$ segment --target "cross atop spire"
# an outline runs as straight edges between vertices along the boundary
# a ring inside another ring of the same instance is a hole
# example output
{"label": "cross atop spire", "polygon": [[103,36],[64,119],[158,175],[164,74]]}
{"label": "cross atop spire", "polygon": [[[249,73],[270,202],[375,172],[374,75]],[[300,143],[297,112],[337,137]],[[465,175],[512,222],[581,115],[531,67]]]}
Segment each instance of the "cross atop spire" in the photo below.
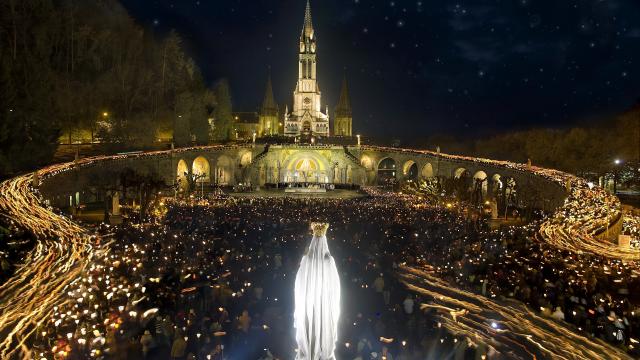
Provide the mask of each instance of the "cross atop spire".
{"label": "cross atop spire", "polygon": [[303,33],[303,37],[306,38],[312,38],[313,36],[314,31],[312,22],[311,11],[310,1],[308,0],[307,1],[304,20]]}

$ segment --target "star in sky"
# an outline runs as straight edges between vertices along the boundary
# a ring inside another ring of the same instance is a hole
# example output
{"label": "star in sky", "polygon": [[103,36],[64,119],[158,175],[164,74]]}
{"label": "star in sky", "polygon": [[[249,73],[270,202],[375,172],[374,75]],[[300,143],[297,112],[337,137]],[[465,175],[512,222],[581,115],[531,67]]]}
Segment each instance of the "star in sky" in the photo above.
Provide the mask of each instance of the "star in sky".
{"label": "star in sky", "polygon": [[[385,2],[365,0],[311,0],[313,19],[318,41],[318,76],[324,102],[332,109],[336,104],[345,67],[350,87],[356,131],[372,135],[423,136],[437,132],[456,134],[503,131],[535,126],[551,127],[580,124],[588,117],[618,113],[630,107],[640,95],[640,72],[634,72],[640,53],[640,3],[634,0],[597,0],[544,2],[495,0],[454,1],[440,0],[397,0]],[[231,1],[227,2],[207,1],[123,0],[124,5],[141,24],[150,25],[159,36],[174,28],[181,34],[189,52],[200,66],[209,83],[225,76],[230,81],[235,110],[252,111],[260,106],[269,64],[277,102],[282,106],[292,103],[292,93],[297,73],[297,48],[305,4],[304,0]]]}

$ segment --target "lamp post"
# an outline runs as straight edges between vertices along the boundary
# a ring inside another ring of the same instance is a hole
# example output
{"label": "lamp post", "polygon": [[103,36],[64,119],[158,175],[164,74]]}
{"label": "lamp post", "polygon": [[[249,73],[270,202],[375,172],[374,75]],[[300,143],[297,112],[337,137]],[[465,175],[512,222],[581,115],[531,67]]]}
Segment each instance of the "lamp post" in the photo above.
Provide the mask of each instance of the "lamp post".
{"label": "lamp post", "polygon": [[615,196],[617,190],[617,181],[619,169],[619,165],[623,162],[619,159],[615,159],[614,162],[615,167],[614,172],[613,192]]}

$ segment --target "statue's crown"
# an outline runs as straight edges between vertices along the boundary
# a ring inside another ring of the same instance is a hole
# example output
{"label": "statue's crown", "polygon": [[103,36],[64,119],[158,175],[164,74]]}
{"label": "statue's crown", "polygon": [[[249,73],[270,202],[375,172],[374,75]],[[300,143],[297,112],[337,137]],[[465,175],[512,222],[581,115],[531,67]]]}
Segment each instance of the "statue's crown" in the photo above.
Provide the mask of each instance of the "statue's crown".
{"label": "statue's crown", "polygon": [[326,232],[330,224],[326,223],[322,223],[312,222],[311,224],[311,228],[313,232],[313,235],[318,237],[327,235],[326,234]]}

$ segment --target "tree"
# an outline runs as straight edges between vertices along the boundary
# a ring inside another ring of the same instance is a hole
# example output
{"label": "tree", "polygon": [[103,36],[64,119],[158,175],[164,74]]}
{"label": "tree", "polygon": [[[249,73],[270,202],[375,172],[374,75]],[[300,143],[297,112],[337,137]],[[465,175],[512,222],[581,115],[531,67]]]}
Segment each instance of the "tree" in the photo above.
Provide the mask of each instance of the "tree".
{"label": "tree", "polygon": [[60,28],[55,19],[50,17],[54,7],[49,0],[0,1],[0,29],[8,29],[0,33],[0,89],[0,153],[0,174],[7,174],[35,167],[50,161],[56,149],[60,122],[56,115],[57,105],[55,101],[55,76],[51,63],[57,41],[56,32],[50,30]]}
{"label": "tree", "polygon": [[201,91],[195,94],[195,99],[194,106],[191,113],[190,122],[191,133],[193,134],[198,145],[204,145],[208,143],[210,139],[210,133],[211,127],[209,123],[209,119],[212,114],[212,109],[214,108],[215,96],[212,92],[207,89],[202,89]]}
{"label": "tree", "polygon": [[174,129],[174,143],[178,146],[184,146],[189,145],[191,141],[189,121],[189,116],[190,110],[189,110],[192,105],[192,98],[190,94],[184,93],[177,97],[176,106],[176,113],[174,121],[175,124]]}
{"label": "tree", "polygon": [[[131,147],[142,148],[153,146],[159,132],[170,134],[172,130],[183,131],[186,145],[194,134],[196,141],[203,144],[208,142],[208,121],[214,100],[193,60],[186,56],[180,37],[174,32],[159,41],[151,31],[147,31],[136,24],[117,0],[86,1],[74,0],[6,0],[0,2],[0,175],[32,168],[51,161],[60,140],[65,143],[100,140],[118,149]],[[184,107],[184,99],[188,99],[183,123],[174,120],[177,116],[177,107]]]}
{"label": "tree", "polygon": [[613,138],[609,139],[608,147],[612,150],[614,158],[626,159],[627,161],[634,161],[640,163],[640,98],[633,107],[619,116],[615,121],[615,125],[611,131],[614,135]]}
{"label": "tree", "polygon": [[211,113],[211,108],[213,107],[214,97],[212,93],[206,89],[202,88],[203,89],[184,92],[177,97],[176,106],[176,124],[174,140],[178,145],[182,146],[191,142],[193,137],[197,144],[204,145],[209,142],[210,128],[208,119]]}
{"label": "tree", "polygon": [[216,85],[214,89],[215,99],[216,97],[216,105],[213,113],[214,123],[213,138],[217,141],[227,141],[232,138],[233,126],[232,105],[229,87],[228,83],[226,79],[221,79]]}
{"label": "tree", "polygon": [[158,191],[165,187],[165,184],[160,175],[154,172],[148,173],[141,172],[130,168],[124,168],[119,175],[120,179],[119,180],[122,191],[123,198],[127,199],[131,194],[138,203],[140,207],[139,217],[139,221],[143,222],[152,203],[158,199]]}

